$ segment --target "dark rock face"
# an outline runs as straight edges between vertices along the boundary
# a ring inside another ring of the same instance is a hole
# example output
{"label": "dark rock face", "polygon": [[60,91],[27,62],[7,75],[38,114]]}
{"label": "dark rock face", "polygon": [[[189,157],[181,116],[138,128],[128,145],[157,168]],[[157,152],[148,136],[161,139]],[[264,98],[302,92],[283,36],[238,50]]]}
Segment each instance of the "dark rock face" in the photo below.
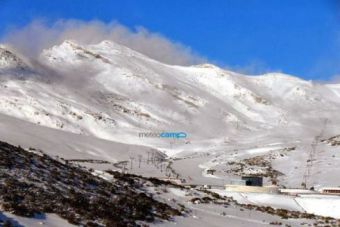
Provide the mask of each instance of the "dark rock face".
{"label": "dark rock face", "polygon": [[47,213],[55,213],[66,219],[71,223],[92,226],[139,226],[139,221],[150,222],[165,219],[169,220],[172,216],[181,214],[178,210],[172,208],[166,204],[155,200],[142,186],[147,180],[133,176],[119,174],[119,178],[113,178],[112,182],[93,175],[88,170],[78,167],[61,163],[44,154],[36,154],[0,141],[0,209],[11,212],[17,215],[32,217],[36,214]]}

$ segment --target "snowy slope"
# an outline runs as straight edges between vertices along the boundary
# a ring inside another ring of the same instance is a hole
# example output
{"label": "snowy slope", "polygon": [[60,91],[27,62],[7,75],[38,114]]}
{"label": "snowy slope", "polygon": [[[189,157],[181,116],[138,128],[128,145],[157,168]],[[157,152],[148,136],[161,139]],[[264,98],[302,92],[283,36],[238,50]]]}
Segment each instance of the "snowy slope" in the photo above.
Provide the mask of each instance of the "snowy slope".
{"label": "snowy slope", "polygon": [[23,60],[19,58],[16,54],[11,51],[4,46],[0,45],[0,69],[5,69],[21,67],[25,69],[26,65]]}
{"label": "snowy slope", "polygon": [[301,195],[297,197],[292,196],[272,194],[258,193],[249,193],[227,192],[224,190],[214,189],[213,191],[221,195],[232,197],[240,203],[245,204],[252,204],[256,205],[269,206],[278,209],[285,209],[294,211],[305,212],[323,216],[327,216],[339,219],[340,218],[339,209],[340,204],[340,200],[339,196],[312,195]]}
{"label": "snowy slope", "polygon": [[[29,142],[9,136],[6,132],[6,126],[15,131],[21,124],[9,124],[5,122],[21,120],[32,123],[26,127],[45,128],[34,131],[34,136],[46,141],[58,130],[59,138],[73,137],[66,142],[73,146],[79,138],[90,138],[90,142],[82,147],[90,146],[95,147],[98,141],[104,141],[128,148],[126,144],[143,146],[147,149],[156,149],[170,156],[184,158],[207,154],[212,156],[199,160],[201,166],[219,169],[217,174],[225,175],[224,168],[231,158],[240,160],[258,155],[266,155],[293,145],[297,148],[283,157],[278,154],[272,161],[273,166],[285,174],[278,179],[286,184],[300,185],[308,158],[311,143],[317,135],[321,134],[324,139],[340,134],[336,126],[340,121],[340,85],[322,85],[280,73],[274,73],[258,76],[247,76],[225,70],[209,64],[186,67],[163,64],[119,44],[107,40],[95,45],[81,45],[74,41],[66,41],[59,45],[43,51],[39,58],[39,66],[21,67],[25,61],[13,51],[7,57],[6,47],[1,47],[1,65],[5,70],[1,70],[0,87],[0,113],[7,116],[9,120],[2,117],[2,137],[29,146]],[[334,177],[326,177],[336,166],[340,158],[336,152],[337,147],[322,144],[316,157],[320,159],[313,171],[315,177],[314,184],[334,183],[340,185],[340,182],[333,182]],[[186,132],[189,138],[177,140],[156,138],[139,138],[139,132]],[[94,151],[94,155],[106,159],[118,160],[121,153],[110,154]],[[14,70],[30,71],[25,77],[20,79],[8,77]],[[202,178],[203,169],[196,166],[191,172]],[[28,133],[27,129],[20,131],[21,139]],[[274,149],[265,149],[272,144],[280,144]],[[260,148],[260,153],[250,152]],[[125,155],[124,160],[128,159],[129,155]],[[187,175],[185,168],[182,175]]]}

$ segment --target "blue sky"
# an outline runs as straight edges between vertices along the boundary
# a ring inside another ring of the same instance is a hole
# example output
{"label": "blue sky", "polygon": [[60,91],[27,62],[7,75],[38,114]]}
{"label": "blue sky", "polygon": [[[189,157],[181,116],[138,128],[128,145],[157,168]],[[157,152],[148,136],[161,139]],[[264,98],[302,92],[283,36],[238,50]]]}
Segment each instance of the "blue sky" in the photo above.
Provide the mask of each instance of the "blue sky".
{"label": "blue sky", "polygon": [[44,19],[51,23],[59,19],[77,19],[87,21],[96,19],[105,22],[116,21],[132,29],[137,26],[142,26],[153,32],[157,32],[170,39],[191,47],[194,51],[221,66],[251,73],[261,73],[269,71],[280,71],[313,80],[329,80],[336,75],[340,75],[340,64],[339,3],[335,0],[243,0],[206,0],[173,0],[169,1],[149,0],[60,0],[56,1],[36,0],[0,0],[0,35],[4,35],[12,27],[25,25],[36,19]]}

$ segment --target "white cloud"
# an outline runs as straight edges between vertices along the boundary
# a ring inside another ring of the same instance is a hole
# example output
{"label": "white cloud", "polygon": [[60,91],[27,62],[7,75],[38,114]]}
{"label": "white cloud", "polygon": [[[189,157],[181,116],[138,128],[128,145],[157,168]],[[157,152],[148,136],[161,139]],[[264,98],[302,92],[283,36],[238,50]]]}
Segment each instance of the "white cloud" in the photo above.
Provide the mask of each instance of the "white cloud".
{"label": "white cloud", "polygon": [[116,22],[106,23],[99,21],[91,21],[87,22],[76,20],[60,20],[50,25],[40,20],[36,20],[25,26],[10,30],[2,39],[2,41],[13,46],[27,56],[33,57],[40,53],[42,49],[48,48],[52,46],[60,43],[67,39],[75,40],[83,44],[89,44],[98,43],[103,40],[111,40],[142,53],[152,58],[168,64],[188,65],[200,63],[205,60],[193,52],[190,48],[179,43],[170,40],[159,34],[151,32],[142,27],[138,27],[132,30]]}

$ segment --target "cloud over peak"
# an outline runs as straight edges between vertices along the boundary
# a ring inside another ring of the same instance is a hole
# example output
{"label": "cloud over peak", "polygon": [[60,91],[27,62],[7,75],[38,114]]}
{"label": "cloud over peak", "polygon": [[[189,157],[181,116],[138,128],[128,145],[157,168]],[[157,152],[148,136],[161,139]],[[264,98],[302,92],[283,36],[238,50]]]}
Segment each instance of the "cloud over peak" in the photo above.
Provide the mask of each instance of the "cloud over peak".
{"label": "cloud over peak", "polygon": [[98,43],[104,40],[110,40],[128,47],[154,59],[168,64],[181,65],[190,65],[204,62],[205,59],[194,53],[190,48],[179,43],[170,40],[159,34],[148,31],[146,28],[138,27],[132,30],[116,22],[106,23],[99,21],[90,21],[88,22],[76,20],[60,20],[50,24],[40,20],[36,20],[25,26],[12,29],[2,37],[2,42],[11,45],[27,56],[36,57],[42,50],[61,43],[65,40],[70,39],[75,40],[82,44],[91,44]]}

